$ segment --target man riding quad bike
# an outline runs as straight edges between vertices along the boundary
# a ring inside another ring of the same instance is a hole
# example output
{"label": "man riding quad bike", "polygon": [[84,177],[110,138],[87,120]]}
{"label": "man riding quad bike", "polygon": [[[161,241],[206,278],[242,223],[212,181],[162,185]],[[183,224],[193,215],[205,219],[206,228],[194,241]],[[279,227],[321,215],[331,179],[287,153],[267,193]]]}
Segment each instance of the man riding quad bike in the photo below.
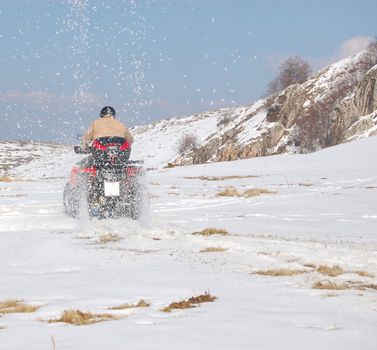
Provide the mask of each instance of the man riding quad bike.
{"label": "man riding quad bike", "polygon": [[91,154],[84,158],[72,168],[69,182],[65,186],[63,198],[65,213],[70,216],[77,217],[86,210],[90,216],[101,218],[127,216],[137,220],[142,212],[143,197],[142,189],[143,161],[129,161],[133,138],[126,126],[115,119],[115,110],[111,107],[104,107],[101,111],[100,118],[94,121],[82,139],[84,146],[74,146],[75,152],[81,154]]}

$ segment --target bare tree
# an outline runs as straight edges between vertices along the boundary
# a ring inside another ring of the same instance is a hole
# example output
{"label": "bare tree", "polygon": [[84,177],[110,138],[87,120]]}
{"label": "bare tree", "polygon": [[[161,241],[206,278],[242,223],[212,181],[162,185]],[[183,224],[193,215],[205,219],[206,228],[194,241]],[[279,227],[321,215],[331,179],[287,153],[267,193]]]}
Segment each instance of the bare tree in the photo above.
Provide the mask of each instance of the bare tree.
{"label": "bare tree", "polygon": [[196,149],[198,144],[197,137],[196,135],[192,133],[187,133],[189,134],[184,134],[179,140],[177,144],[177,148],[179,153],[183,153],[189,150],[193,150]]}
{"label": "bare tree", "polygon": [[311,72],[311,67],[309,62],[300,57],[296,55],[290,57],[281,64],[279,68],[279,72],[278,76],[271,81],[267,86],[267,95],[275,94],[283,90],[289,86],[296,83],[300,84],[305,82],[308,79]]}

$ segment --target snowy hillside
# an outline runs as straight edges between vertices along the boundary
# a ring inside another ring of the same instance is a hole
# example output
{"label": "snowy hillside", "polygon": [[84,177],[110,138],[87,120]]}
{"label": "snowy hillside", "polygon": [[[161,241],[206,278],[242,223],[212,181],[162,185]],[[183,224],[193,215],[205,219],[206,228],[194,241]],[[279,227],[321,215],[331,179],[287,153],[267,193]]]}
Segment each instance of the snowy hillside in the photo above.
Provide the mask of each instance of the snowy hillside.
{"label": "snowy hillside", "polygon": [[[0,350],[151,349],[215,349],[220,350],[279,349],[334,350],[375,349],[377,316],[376,310],[377,270],[377,166],[375,160],[377,136],[372,137],[305,155],[279,155],[226,162],[148,171],[146,180],[150,201],[145,221],[135,222],[127,219],[77,220],[65,216],[62,207],[62,193],[64,182],[61,166],[73,161],[69,154],[39,160],[13,170],[22,178],[31,178],[35,181],[0,182],[0,327]],[[212,302],[194,303],[192,308],[163,311],[172,302],[188,301],[192,296],[216,296]],[[73,318],[61,318],[67,310],[79,310],[76,315],[97,315],[93,320],[102,322],[79,326],[66,323]],[[202,126],[203,138],[211,132],[199,118],[192,122]],[[174,134],[166,135],[166,143],[172,145]],[[13,159],[11,145],[2,149]],[[61,175],[57,178],[47,177],[47,170]],[[157,145],[151,143],[146,149],[150,155]]]}
{"label": "snowy hillside", "polygon": [[[139,158],[144,157],[148,166],[153,168],[162,167],[170,163],[177,165],[199,164],[208,162],[241,159],[279,153],[304,153],[337,144],[370,136],[377,133],[377,86],[373,83],[377,77],[377,66],[366,71],[364,59],[365,52],[361,52],[321,70],[305,83],[290,86],[273,99],[261,100],[251,105],[208,112],[183,118],[174,118],[146,126],[131,129],[137,138],[134,147],[134,155]],[[184,135],[195,135],[199,144],[194,150],[179,154],[177,145]]]}

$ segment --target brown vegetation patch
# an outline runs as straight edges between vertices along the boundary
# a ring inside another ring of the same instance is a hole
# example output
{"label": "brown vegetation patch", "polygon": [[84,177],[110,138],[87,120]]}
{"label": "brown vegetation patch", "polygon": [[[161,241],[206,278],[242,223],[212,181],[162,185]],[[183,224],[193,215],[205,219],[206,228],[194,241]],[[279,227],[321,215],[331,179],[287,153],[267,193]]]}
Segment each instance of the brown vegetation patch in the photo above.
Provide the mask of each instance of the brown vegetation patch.
{"label": "brown vegetation patch", "polygon": [[246,190],[242,193],[239,192],[236,188],[231,186],[232,187],[227,187],[223,190],[217,193],[217,196],[222,197],[228,196],[229,197],[243,197],[248,198],[262,195],[263,194],[275,194],[278,192],[266,189],[260,188],[253,188]]}
{"label": "brown vegetation patch", "polygon": [[331,266],[322,265],[318,267],[317,271],[322,274],[325,275],[332,277],[335,277],[344,273],[344,270],[339,266],[338,265],[330,267]]}
{"label": "brown vegetation patch", "polygon": [[223,252],[227,250],[225,248],[217,247],[209,247],[207,248],[206,248],[200,251],[200,253],[215,252]]}
{"label": "brown vegetation patch", "polygon": [[217,299],[216,297],[211,295],[207,292],[205,294],[197,296],[194,296],[186,300],[181,301],[177,302],[173,302],[168,306],[162,309],[163,312],[170,312],[174,309],[185,309],[192,308],[198,306],[198,304],[209,302],[213,302]]}
{"label": "brown vegetation patch", "polygon": [[164,169],[167,169],[176,167],[176,165],[172,163],[168,162],[170,163],[166,163],[168,164],[164,166]]}
{"label": "brown vegetation patch", "polygon": [[67,323],[75,325],[86,325],[111,320],[118,319],[121,317],[110,314],[93,314],[89,312],[83,312],[79,310],[65,310],[60,318],[56,319],[49,320],[48,323],[52,323],[61,322]]}
{"label": "brown vegetation patch", "polygon": [[253,274],[261,275],[266,276],[272,276],[276,277],[285,276],[292,276],[305,273],[308,271],[302,270],[282,269],[270,269],[268,270],[262,270],[254,272]]}
{"label": "brown vegetation patch", "polygon": [[8,176],[0,176],[0,182],[15,182],[16,180]]}
{"label": "brown vegetation patch", "polygon": [[122,304],[114,307],[108,308],[111,310],[122,310],[126,309],[135,308],[149,307],[150,305],[151,304],[145,301],[146,300],[141,299],[138,303],[134,304]]}
{"label": "brown vegetation patch", "polygon": [[360,276],[365,277],[369,277],[373,278],[374,276],[374,275],[368,272],[364,271],[355,271],[354,273]]}
{"label": "brown vegetation patch", "polygon": [[278,192],[260,188],[252,188],[254,189],[249,189],[245,191],[242,195],[243,197],[247,198],[256,196],[260,196],[262,194],[275,194]]}
{"label": "brown vegetation patch", "polygon": [[5,198],[16,198],[25,197],[28,195],[24,193],[17,193],[19,194],[9,195],[0,195],[0,197]]}
{"label": "brown vegetation patch", "polygon": [[225,189],[217,193],[217,196],[220,197],[240,197],[241,195],[236,188],[232,187],[226,187]]}
{"label": "brown vegetation patch", "polygon": [[168,196],[169,195],[179,196],[179,193],[175,192],[168,192]]}
{"label": "brown vegetation patch", "polygon": [[40,308],[40,306],[30,305],[18,300],[5,300],[7,301],[0,302],[0,314],[21,313],[30,313],[34,312]]}
{"label": "brown vegetation patch", "polygon": [[354,289],[363,290],[368,289],[372,289],[377,290],[377,284],[372,284],[368,283],[358,282],[349,281],[348,283],[348,287]]}
{"label": "brown vegetation patch", "polygon": [[113,242],[115,242],[120,240],[123,238],[119,235],[117,234],[107,233],[109,234],[104,234],[100,236],[98,242],[102,244]]}
{"label": "brown vegetation patch", "polygon": [[222,235],[226,236],[229,235],[229,232],[224,229],[208,228],[207,228],[203,230],[198,232],[194,232],[193,235],[198,235],[207,236],[216,235],[214,234]]}
{"label": "brown vegetation patch", "polygon": [[338,284],[333,282],[327,281],[318,281],[320,282],[316,282],[312,287],[314,289],[334,290],[341,290],[350,289],[348,288],[350,287],[343,283],[342,284]]}
{"label": "brown vegetation patch", "polygon": [[316,268],[316,265],[312,263],[307,263],[302,266],[309,268],[314,268],[312,269]]}
{"label": "brown vegetation patch", "polygon": [[256,178],[259,177],[254,175],[249,175],[241,176],[233,175],[235,176],[208,176],[190,177],[182,177],[185,179],[197,179],[205,181],[220,181],[234,179]]}

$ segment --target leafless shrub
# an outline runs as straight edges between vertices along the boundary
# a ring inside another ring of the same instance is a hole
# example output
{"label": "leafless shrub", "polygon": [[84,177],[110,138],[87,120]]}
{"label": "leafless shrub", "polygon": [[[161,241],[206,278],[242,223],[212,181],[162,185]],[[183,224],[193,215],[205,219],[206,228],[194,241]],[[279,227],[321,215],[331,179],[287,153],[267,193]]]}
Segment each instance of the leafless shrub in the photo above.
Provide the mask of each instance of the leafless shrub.
{"label": "leafless shrub", "polygon": [[223,125],[228,125],[231,121],[232,119],[230,115],[223,115],[223,116],[219,118],[217,123],[217,127],[219,127]]}
{"label": "leafless shrub", "polygon": [[166,169],[168,169],[176,167],[176,165],[170,162],[168,163],[166,163],[168,164],[163,167]]}
{"label": "leafless shrub", "polygon": [[291,85],[296,83],[301,84],[305,82],[308,78],[311,72],[311,67],[308,61],[305,60],[297,55],[288,58],[281,64],[279,68],[279,72],[278,76],[268,83],[267,88],[266,95],[272,95],[278,93],[286,88]]}
{"label": "leafless shrub", "polygon": [[184,134],[179,140],[177,144],[178,152],[181,153],[187,152],[187,151],[196,149],[198,145],[198,142],[197,137],[195,134],[191,133],[186,133],[188,134]]}

